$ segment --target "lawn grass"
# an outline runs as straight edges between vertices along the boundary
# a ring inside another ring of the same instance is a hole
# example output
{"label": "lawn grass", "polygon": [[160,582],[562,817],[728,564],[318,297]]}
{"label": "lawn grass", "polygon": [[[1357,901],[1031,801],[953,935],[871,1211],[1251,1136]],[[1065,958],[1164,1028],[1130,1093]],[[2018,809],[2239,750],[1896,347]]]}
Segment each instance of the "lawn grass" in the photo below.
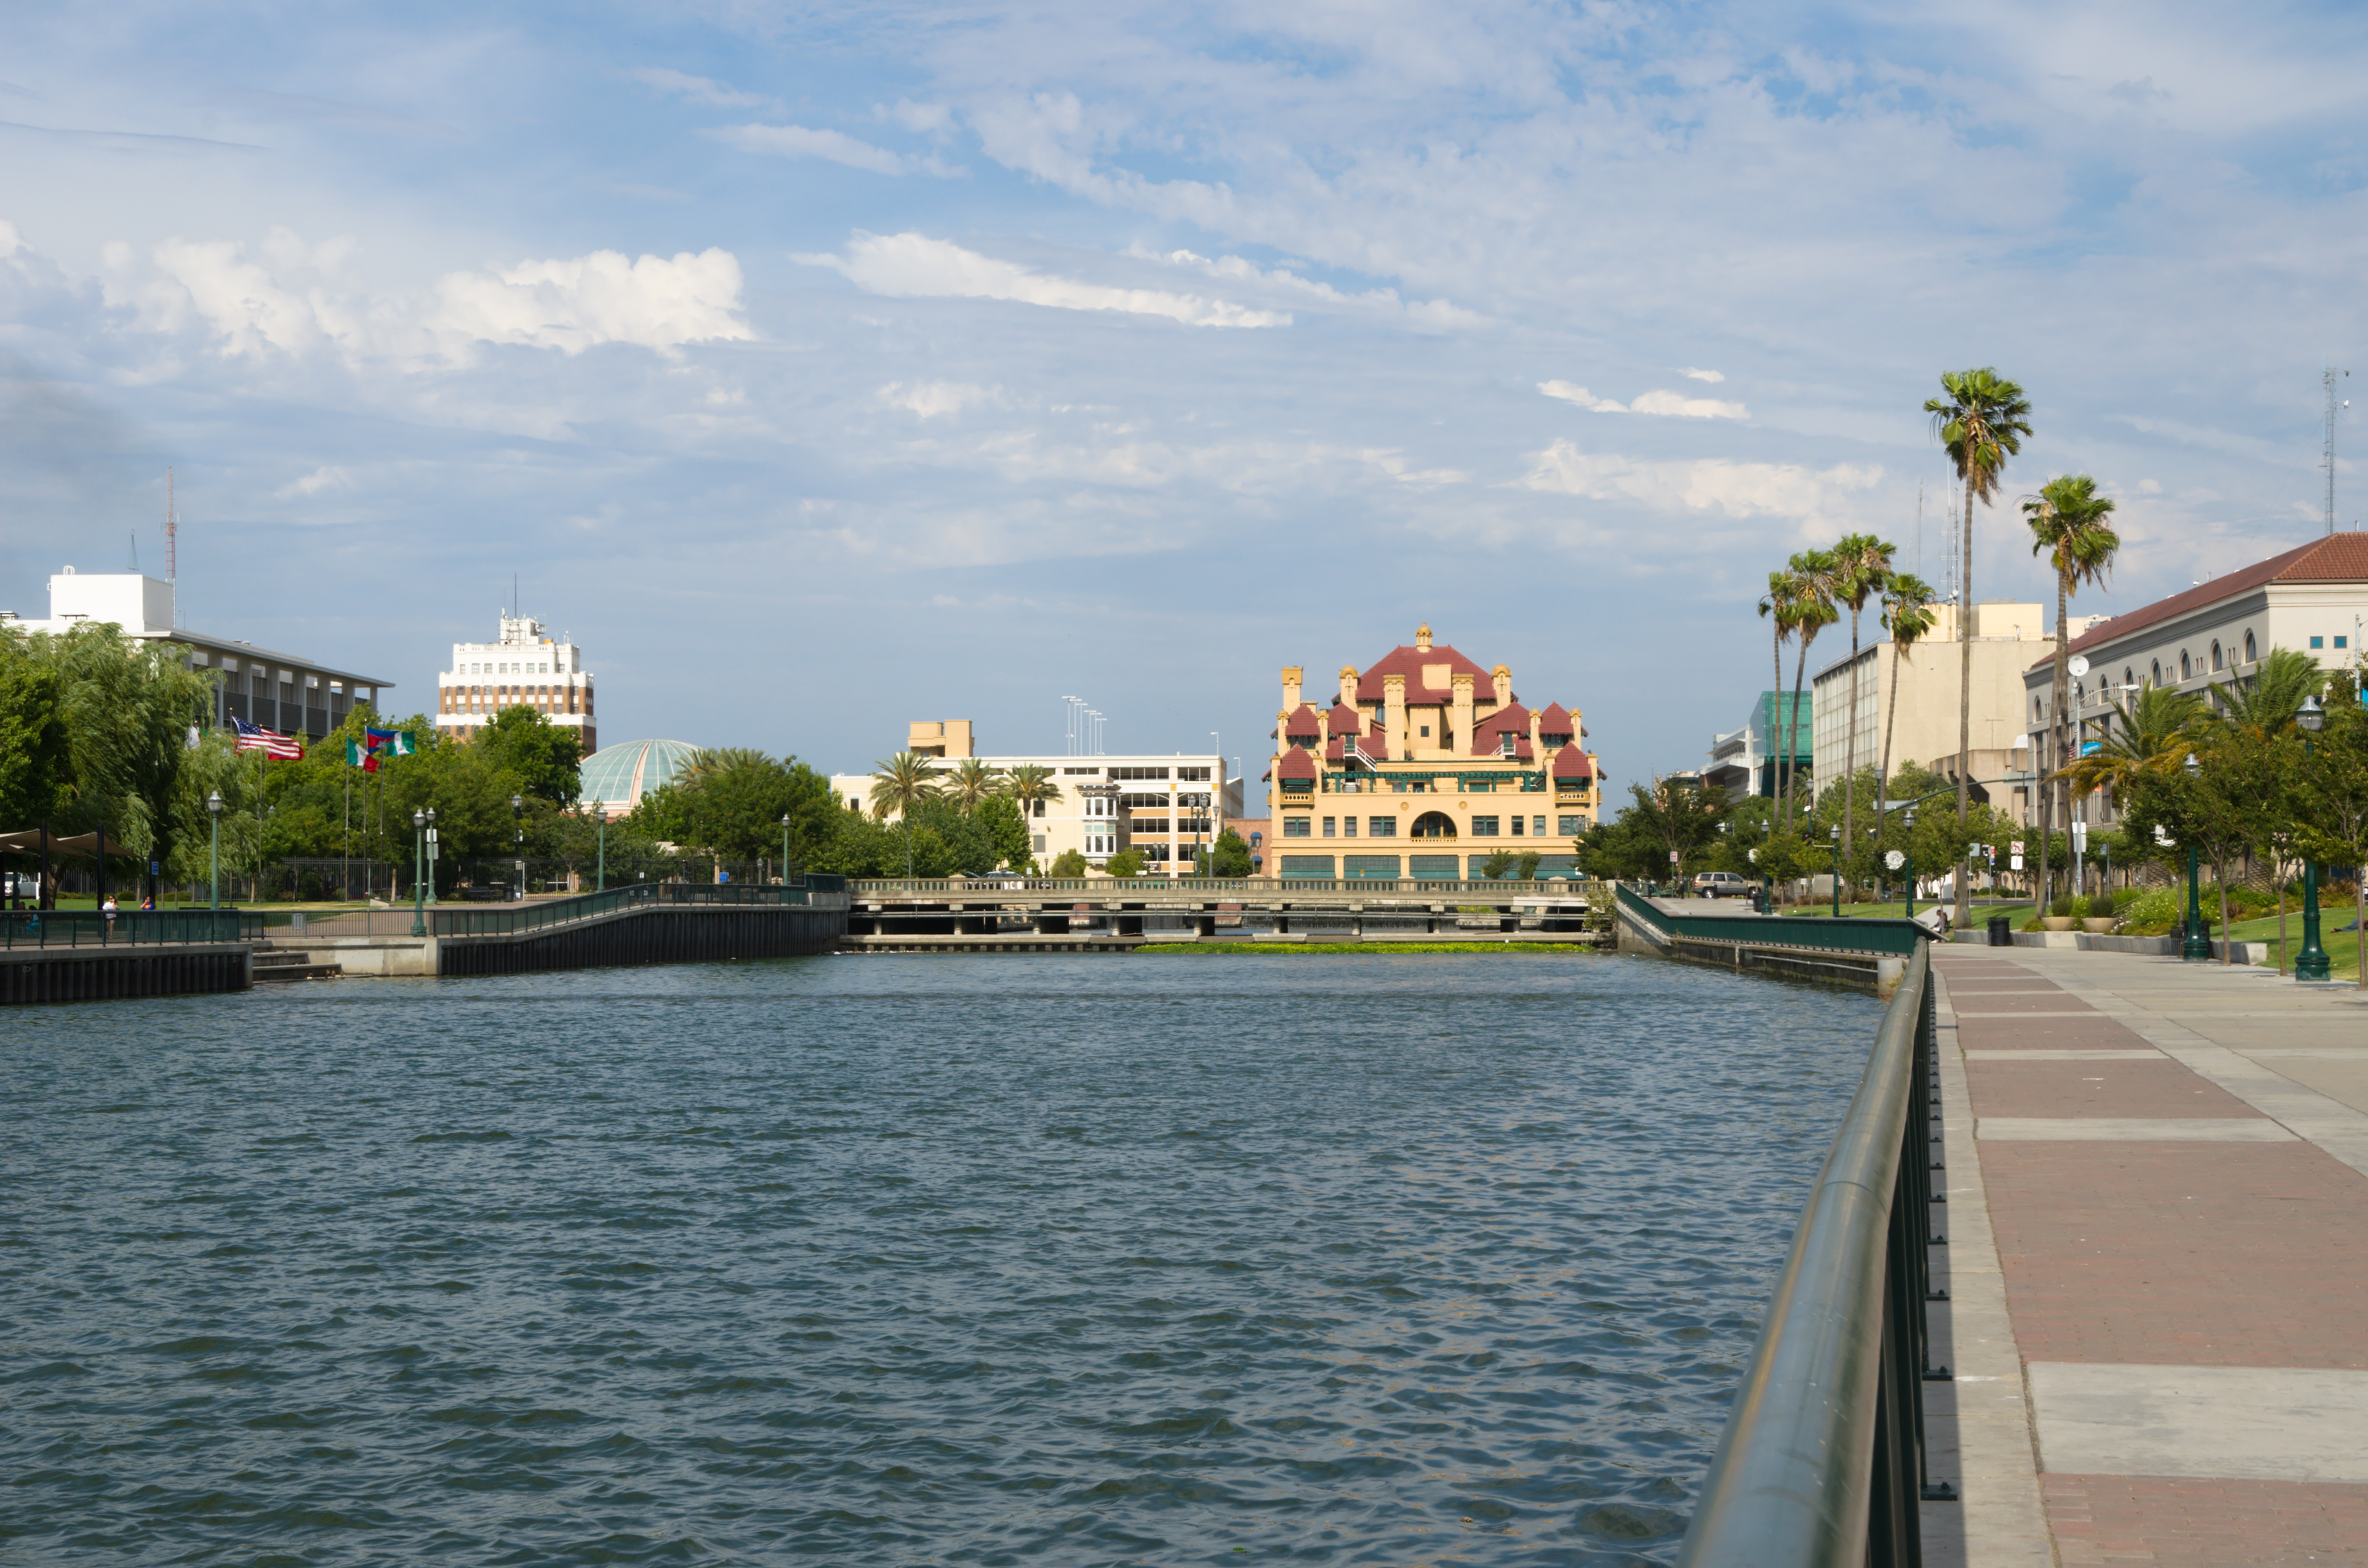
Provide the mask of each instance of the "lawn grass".
{"label": "lawn grass", "polygon": [[1553,954],[1596,953],[1603,950],[1586,944],[1521,942],[1514,943],[1475,941],[1450,943],[1167,943],[1147,944],[1133,950],[1138,953],[1157,952],[1207,954],[1427,955],[1466,955],[1477,953],[1543,953]]}
{"label": "lawn grass", "polygon": [[[2033,905],[2028,903],[1994,904],[1977,902],[1971,906],[1970,923],[1977,927],[1992,916],[2003,915],[2013,921],[2017,929],[2032,915]],[[1901,899],[1880,903],[1851,903],[1842,905],[1843,916],[1901,918],[1905,916],[1905,903]],[[1789,917],[1831,917],[1833,906],[1829,903],[1790,906],[1778,912]],[[1919,899],[1915,906],[1919,915],[1934,906],[1934,900]]]}

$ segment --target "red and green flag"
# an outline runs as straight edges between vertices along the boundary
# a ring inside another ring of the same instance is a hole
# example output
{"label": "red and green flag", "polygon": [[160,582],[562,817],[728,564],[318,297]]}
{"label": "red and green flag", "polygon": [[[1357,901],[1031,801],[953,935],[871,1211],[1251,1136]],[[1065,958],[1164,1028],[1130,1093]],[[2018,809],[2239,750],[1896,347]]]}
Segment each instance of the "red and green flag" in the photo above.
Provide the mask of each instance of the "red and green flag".
{"label": "red and green flag", "polygon": [[366,729],[361,740],[348,740],[347,766],[359,766],[366,772],[377,772],[385,759],[414,755],[417,749],[416,737],[411,732]]}

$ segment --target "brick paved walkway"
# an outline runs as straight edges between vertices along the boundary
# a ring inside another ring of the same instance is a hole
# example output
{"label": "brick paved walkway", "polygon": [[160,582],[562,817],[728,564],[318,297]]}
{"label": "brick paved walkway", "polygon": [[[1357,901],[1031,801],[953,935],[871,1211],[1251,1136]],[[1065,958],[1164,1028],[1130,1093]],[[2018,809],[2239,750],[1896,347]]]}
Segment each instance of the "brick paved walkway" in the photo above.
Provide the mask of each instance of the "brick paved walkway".
{"label": "brick paved walkway", "polygon": [[2302,988],[2271,973],[2131,955],[1954,947],[1935,950],[1942,988],[1950,1246],[1935,1249],[1936,1266],[1957,1289],[1937,1346],[1957,1356],[1958,1386],[1936,1392],[1935,1474],[1959,1468],[1965,1504],[1927,1506],[1930,1561],[1950,1563],[2368,1564],[2368,996],[2349,989]]}

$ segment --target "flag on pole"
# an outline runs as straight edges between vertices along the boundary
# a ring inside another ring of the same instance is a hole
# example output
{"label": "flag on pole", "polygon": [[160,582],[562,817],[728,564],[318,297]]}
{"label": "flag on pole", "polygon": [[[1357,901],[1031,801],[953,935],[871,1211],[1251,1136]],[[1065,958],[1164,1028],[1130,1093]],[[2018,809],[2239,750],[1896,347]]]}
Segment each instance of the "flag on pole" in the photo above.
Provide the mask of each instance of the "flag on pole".
{"label": "flag on pole", "polygon": [[238,751],[261,751],[270,757],[292,760],[302,759],[304,755],[303,745],[291,737],[254,724],[234,716],[232,721],[238,737],[233,747]]}
{"label": "flag on pole", "polygon": [[366,750],[363,743],[348,739],[347,762],[348,767],[358,766],[367,773],[376,773],[381,766],[381,756],[376,750]]}
{"label": "flag on pole", "polygon": [[410,732],[365,729],[367,750],[382,756],[397,757],[414,755],[417,749],[416,736]]}

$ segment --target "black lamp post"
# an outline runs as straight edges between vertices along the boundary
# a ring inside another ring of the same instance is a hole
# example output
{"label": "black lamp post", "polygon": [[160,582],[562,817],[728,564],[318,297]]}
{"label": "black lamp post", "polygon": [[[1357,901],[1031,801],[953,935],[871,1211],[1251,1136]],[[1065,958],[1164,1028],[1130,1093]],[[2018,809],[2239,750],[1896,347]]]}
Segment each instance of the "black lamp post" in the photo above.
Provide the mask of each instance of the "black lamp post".
{"label": "black lamp post", "polygon": [[416,809],[413,817],[415,827],[415,918],[411,935],[415,937],[424,937],[427,934],[424,915],[424,881],[427,865],[425,832],[428,819],[426,812]]}
{"label": "black lamp post", "polygon": [[[2212,956],[2209,940],[2204,931],[2200,903],[2199,856],[2192,830],[2189,834],[2188,919],[2181,952],[2182,961],[2208,961]],[[2191,783],[2200,778],[2201,766],[2196,755],[2190,752],[2181,766]]]}
{"label": "black lamp post", "polygon": [[1829,829],[1833,858],[1832,888],[1832,912],[1835,918],[1839,918],[1841,912],[1840,887],[1841,829],[1838,824]]}
{"label": "black lamp post", "polygon": [[1905,884],[1905,911],[1907,917],[1912,919],[1914,915],[1916,876],[1912,854],[1912,835],[1915,824],[1915,807],[1911,805],[1905,810],[1903,823],[1907,835],[1903,856]]}
{"label": "black lamp post", "polygon": [[[2324,982],[2331,979],[2331,962],[2322,945],[2317,861],[2305,858],[2304,873],[2303,945],[2294,960],[2294,976],[2297,982]],[[2326,713],[2316,695],[2306,696],[2295,719],[2303,732],[2306,763],[2313,756],[2311,737],[2322,730]]]}
{"label": "black lamp post", "polygon": [[514,820],[514,840],[518,869],[518,898],[522,901],[525,895],[526,870],[523,851],[523,832],[520,818],[523,803],[523,797],[515,793],[509,800]]}
{"label": "black lamp post", "polygon": [[780,872],[780,881],[783,888],[787,886],[787,870],[789,856],[789,839],[791,818],[786,812],[780,820],[782,830],[782,847]]}
{"label": "black lamp post", "polygon": [[219,911],[219,823],[225,803],[218,790],[210,792],[206,804],[210,816],[211,841],[210,846],[210,910]]}

